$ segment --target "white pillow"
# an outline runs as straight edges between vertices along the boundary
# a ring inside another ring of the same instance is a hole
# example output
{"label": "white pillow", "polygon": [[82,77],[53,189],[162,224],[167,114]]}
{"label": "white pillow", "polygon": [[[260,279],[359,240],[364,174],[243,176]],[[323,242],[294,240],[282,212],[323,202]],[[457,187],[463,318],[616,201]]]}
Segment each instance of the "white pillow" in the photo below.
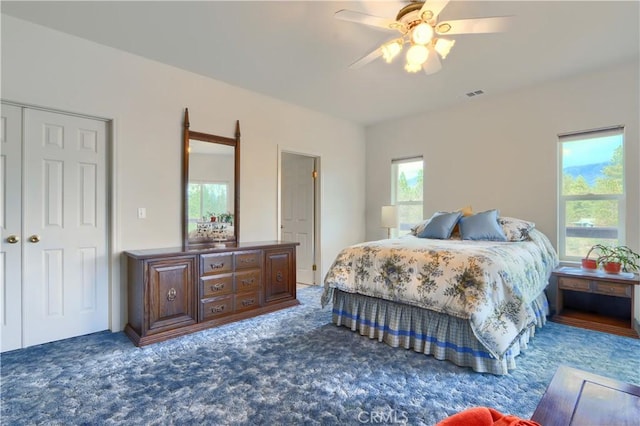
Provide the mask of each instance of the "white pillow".
{"label": "white pillow", "polygon": [[535,223],[515,218],[509,217],[499,217],[498,222],[501,226],[504,233],[507,238],[507,241],[524,241],[528,239],[530,231],[535,228]]}

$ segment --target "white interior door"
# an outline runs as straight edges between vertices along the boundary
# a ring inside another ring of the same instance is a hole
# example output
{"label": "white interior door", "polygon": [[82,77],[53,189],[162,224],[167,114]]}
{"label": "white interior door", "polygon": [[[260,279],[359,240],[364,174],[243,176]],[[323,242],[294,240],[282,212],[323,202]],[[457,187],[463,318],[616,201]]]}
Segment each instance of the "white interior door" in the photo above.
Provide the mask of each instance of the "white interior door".
{"label": "white interior door", "polygon": [[2,180],[0,187],[0,208],[2,232],[2,240],[0,258],[0,315],[1,323],[0,336],[2,352],[22,348],[22,342],[22,276],[21,265],[22,237],[21,228],[22,224],[21,193],[21,173],[22,109],[15,106],[3,104],[1,109],[0,130],[0,144],[1,148],[0,165],[0,176]]}
{"label": "white interior door", "polygon": [[106,206],[106,122],[40,110],[25,109],[24,113],[23,234],[24,265],[23,282],[23,347],[104,330],[108,328],[108,292]]}
{"label": "white interior door", "polygon": [[314,274],[313,270],[314,258],[314,218],[315,184],[313,175],[315,168],[315,158],[307,156],[282,152],[281,175],[281,238],[286,241],[292,241],[299,242],[296,255],[297,268],[297,282],[314,285]]}

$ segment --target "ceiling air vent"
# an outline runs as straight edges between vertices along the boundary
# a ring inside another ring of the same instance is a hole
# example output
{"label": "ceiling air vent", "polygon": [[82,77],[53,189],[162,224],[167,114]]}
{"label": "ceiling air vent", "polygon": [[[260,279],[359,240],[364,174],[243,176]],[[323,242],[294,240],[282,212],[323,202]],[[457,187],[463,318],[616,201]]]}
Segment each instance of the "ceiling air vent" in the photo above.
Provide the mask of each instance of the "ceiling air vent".
{"label": "ceiling air vent", "polygon": [[482,90],[477,90],[475,91],[466,93],[466,96],[471,97],[478,95],[480,95],[484,94],[484,91]]}

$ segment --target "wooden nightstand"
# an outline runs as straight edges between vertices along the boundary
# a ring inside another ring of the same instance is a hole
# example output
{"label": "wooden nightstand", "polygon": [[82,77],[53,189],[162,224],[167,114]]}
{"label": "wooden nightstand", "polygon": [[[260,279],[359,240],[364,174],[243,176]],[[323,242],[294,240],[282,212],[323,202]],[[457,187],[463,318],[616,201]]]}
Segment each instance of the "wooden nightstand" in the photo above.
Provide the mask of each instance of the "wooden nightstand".
{"label": "wooden nightstand", "polygon": [[551,274],[557,278],[558,290],[557,294],[556,313],[552,318],[553,321],[569,325],[638,338],[638,332],[633,328],[635,310],[634,301],[635,292],[640,290],[640,281],[637,274],[621,274],[617,275],[586,271],[579,268],[562,267],[557,269]]}

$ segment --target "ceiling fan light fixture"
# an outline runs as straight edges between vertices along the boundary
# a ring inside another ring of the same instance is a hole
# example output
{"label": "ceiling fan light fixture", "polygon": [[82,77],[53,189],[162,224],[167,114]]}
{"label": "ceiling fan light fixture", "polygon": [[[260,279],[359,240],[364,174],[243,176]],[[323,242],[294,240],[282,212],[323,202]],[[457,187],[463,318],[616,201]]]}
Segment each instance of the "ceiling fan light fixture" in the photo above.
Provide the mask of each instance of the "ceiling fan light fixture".
{"label": "ceiling fan light fixture", "polygon": [[451,26],[450,24],[445,22],[438,25],[436,28],[437,33],[442,34],[449,32],[451,30]]}
{"label": "ceiling fan light fixture", "polygon": [[455,45],[455,40],[450,40],[439,38],[436,42],[434,46],[434,48],[442,58],[443,59],[445,59],[450,52],[451,48]]}
{"label": "ceiling fan light fixture", "polygon": [[406,63],[404,68],[405,70],[406,71],[410,73],[415,73],[421,70],[421,65]]}
{"label": "ceiling fan light fixture", "polygon": [[430,10],[427,10],[423,11],[420,17],[422,20],[426,22],[434,18],[434,13]]}
{"label": "ceiling fan light fixture", "polygon": [[423,63],[425,63],[428,58],[429,52],[426,46],[417,44],[413,44],[408,50],[406,56],[407,66],[411,65],[412,68],[416,66],[420,68]]}
{"label": "ceiling fan light fixture", "polygon": [[442,67],[441,59],[445,59],[449,54],[456,41],[439,38],[443,36],[466,34],[476,34],[493,33],[505,31],[513,16],[500,16],[466,19],[456,19],[448,21],[440,21],[439,17],[442,11],[451,0],[406,0],[410,2],[398,11],[395,20],[383,17],[379,17],[344,9],[336,12],[334,16],[341,20],[355,22],[387,30],[398,30],[401,34],[381,45],[349,66],[353,69],[358,68],[382,56],[387,63],[391,63],[403,49],[405,43],[409,45],[406,54],[405,70],[409,72],[417,72],[422,69],[428,75],[438,72]]}
{"label": "ceiling fan light fixture", "polygon": [[383,59],[388,63],[391,63],[394,58],[401,52],[403,45],[403,41],[400,39],[396,39],[384,44],[381,47]]}
{"label": "ceiling fan light fixture", "polygon": [[433,28],[429,24],[422,22],[413,28],[411,36],[412,41],[416,44],[425,45],[429,43],[432,39],[434,34]]}

